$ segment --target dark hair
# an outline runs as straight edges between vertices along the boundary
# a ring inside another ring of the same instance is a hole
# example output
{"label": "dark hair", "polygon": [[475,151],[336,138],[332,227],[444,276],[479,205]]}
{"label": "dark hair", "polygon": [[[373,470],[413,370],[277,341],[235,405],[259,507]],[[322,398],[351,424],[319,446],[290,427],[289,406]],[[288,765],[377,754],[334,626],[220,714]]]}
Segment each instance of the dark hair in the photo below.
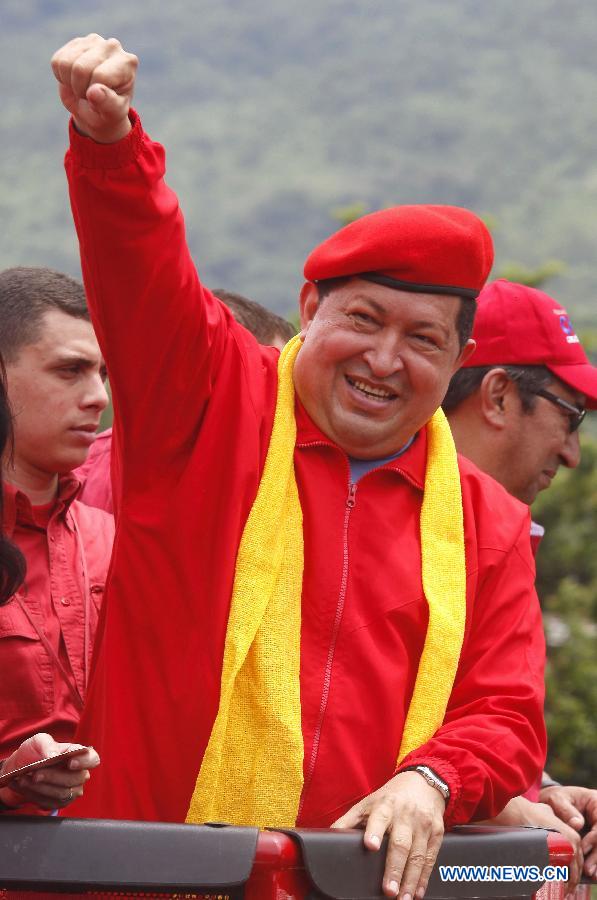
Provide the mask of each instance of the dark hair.
{"label": "dark hair", "polygon": [[13,267],[0,272],[0,352],[7,363],[13,362],[22,347],[35,342],[40,338],[42,320],[47,311],[55,309],[76,318],[90,319],[83,284],[69,276],[48,268],[22,267]]}
{"label": "dark hair", "polygon": [[290,340],[296,333],[294,326],[289,322],[258,303],[239,294],[218,288],[211,292],[228,307],[237,321],[253,334],[260,344],[269,345],[279,336],[286,341]]}
{"label": "dark hair", "polygon": [[460,351],[462,350],[471,336],[473,329],[477,306],[477,301],[469,297],[462,297],[461,304],[456,319],[456,326],[459,342]]}
{"label": "dark hair", "polygon": [[[3,498],[2,483],[0,477],[0,605],[4,604],[12,596],[22,583],[25,573],[25,560],[19,549],[7,538],[1,526],[3,509]],[[4,367],[2,360],[0,358],[0,460],[11,450],[12,438],[12,420],[8,400]]]}
{"label": "dark hair", "polygon": [[445,413],[453,411],[479,388],[486,374],[495,368],[503,368],[510,380],[515,383],[521,402],[523,412],[530,413],[534,408],[537,401],[536,391],[548,385],[553,379],[551,372],[545,366],[515,366],[509,365],[499,366],[487,366],[469,367],[458,370],[451,379],[442,407]]}
{"label": "dark hair", "polygon": [[338,290],[341,288],[351,280],[351,276],[342,276],[344,277],[330,278],[321,280],[316,282],[316,286],[318,294],[319,303],[321,303],[326,296],[333,291]]}
{"label": "dark hair", "polygon": [[[476,309],[476,303],[475,299],[463,297],[456,318],[456,327],[460,350],[462,350],[466,344],[472,333]],[[331,292],[339,289],[351,280],[351,276],[345,276],[343,277],[325,279],[317,282],[316,285],[318,292],[319,304]]]}

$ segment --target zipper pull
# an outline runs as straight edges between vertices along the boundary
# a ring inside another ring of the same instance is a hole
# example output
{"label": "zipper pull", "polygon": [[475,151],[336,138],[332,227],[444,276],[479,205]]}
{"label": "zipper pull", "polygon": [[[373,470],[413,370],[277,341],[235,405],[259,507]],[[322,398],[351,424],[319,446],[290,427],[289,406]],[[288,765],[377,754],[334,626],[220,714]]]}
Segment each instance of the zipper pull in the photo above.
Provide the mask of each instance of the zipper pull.
{"label": "zipper pull", "polygon": [[352,509],[355,505],[355,497],[357,486],[357,484],[351,482],[349,485],[349,490],[347,499],[346,504],[349,509]]}

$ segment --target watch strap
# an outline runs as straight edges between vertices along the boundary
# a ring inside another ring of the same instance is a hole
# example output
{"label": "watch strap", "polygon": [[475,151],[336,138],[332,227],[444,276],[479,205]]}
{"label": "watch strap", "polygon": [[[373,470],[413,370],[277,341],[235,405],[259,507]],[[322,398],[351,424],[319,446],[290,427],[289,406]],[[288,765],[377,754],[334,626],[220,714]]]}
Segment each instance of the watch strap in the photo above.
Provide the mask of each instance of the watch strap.
{"label": "watch strap", "polygon": [[441,793],[447,804],[450,798],[450,789],[448,784],[432,769],[428,766],[424,765],[417,765],[401,771],[416,771],[426,780],[428,784],[436,789],[440,793]]}

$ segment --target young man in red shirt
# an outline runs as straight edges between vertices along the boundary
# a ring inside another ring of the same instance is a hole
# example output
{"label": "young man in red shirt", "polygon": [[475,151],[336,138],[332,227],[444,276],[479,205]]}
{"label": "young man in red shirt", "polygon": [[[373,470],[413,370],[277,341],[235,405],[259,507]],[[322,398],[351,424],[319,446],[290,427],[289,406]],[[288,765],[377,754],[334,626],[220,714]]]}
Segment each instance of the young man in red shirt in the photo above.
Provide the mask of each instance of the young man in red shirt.
{"label": "young man in red shirt", "polygon": [[[99,757],[92,748],[88,748],[75,759],[63,759],[60,764],[41,770],[31,771],[17,775],[0,788],[0,813],[14,814],[16,807],[32,813],[41,809],[54,809],[68,805],[76,797],[81,796],[90,771],[99,764]],[[75,748],[70,743],[60,744],[47,734],[39,733],[24,740],[11,756],[0,762],[0,774],[5,775],[19,771],[26,766]],[[19,550],[6,536],[0,526],[0,607],[7,603],[22,583],[25,573],[25,562]],[[0,458],[10,445],[12,433],[12,418],[8,402],[5,383],[4,366],[0,362]],[[0,509],[2,506],[2,498],[0,494]]]}
{"label": "young man in red shirt", "polygon": [[0,608],[0,758],[7,757],[33,732],[50,732],[57,741],[68,742],[74,737],[86,693],[95,634],[115,530],[110,514],[81,505],[76,498],[80,485],[71,470],[83,462],[93,442],[101,413],[107,402],[104,363],[89,319],[82,285],[71,278],[48,269],[16,268],[0,272],[0,352],[5,362],[9,400],[13,415],[13,441],[3,455],[3,520],[5,535],[20,548],[26,563],[26,578],[9,602]]}

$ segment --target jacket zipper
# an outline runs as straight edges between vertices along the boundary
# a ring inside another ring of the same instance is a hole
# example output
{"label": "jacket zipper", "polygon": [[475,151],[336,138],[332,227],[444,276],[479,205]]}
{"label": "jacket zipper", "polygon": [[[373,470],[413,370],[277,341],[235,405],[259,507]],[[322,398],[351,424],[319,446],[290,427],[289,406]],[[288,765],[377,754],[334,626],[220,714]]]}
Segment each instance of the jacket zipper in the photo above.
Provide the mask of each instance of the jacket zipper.
{"label": "jacket zipper", "polygon": [[350,482],[345,507],[343,530],[343,564],[341,582],[331,640],[328,652],[324,674],[323,688],[317,724],[314,734],[311,754],[304,782],[303,790],[301,795],[297,817],[298,822],[302,812],[305,797],[308,791],[313,776],[318,754],[322,728],[329,697],[333,662],[345,603],[348,581],[349,560],[348,537],[348,531],[351,514],[356,502],[355,498],[357,487],[356,483]]}

